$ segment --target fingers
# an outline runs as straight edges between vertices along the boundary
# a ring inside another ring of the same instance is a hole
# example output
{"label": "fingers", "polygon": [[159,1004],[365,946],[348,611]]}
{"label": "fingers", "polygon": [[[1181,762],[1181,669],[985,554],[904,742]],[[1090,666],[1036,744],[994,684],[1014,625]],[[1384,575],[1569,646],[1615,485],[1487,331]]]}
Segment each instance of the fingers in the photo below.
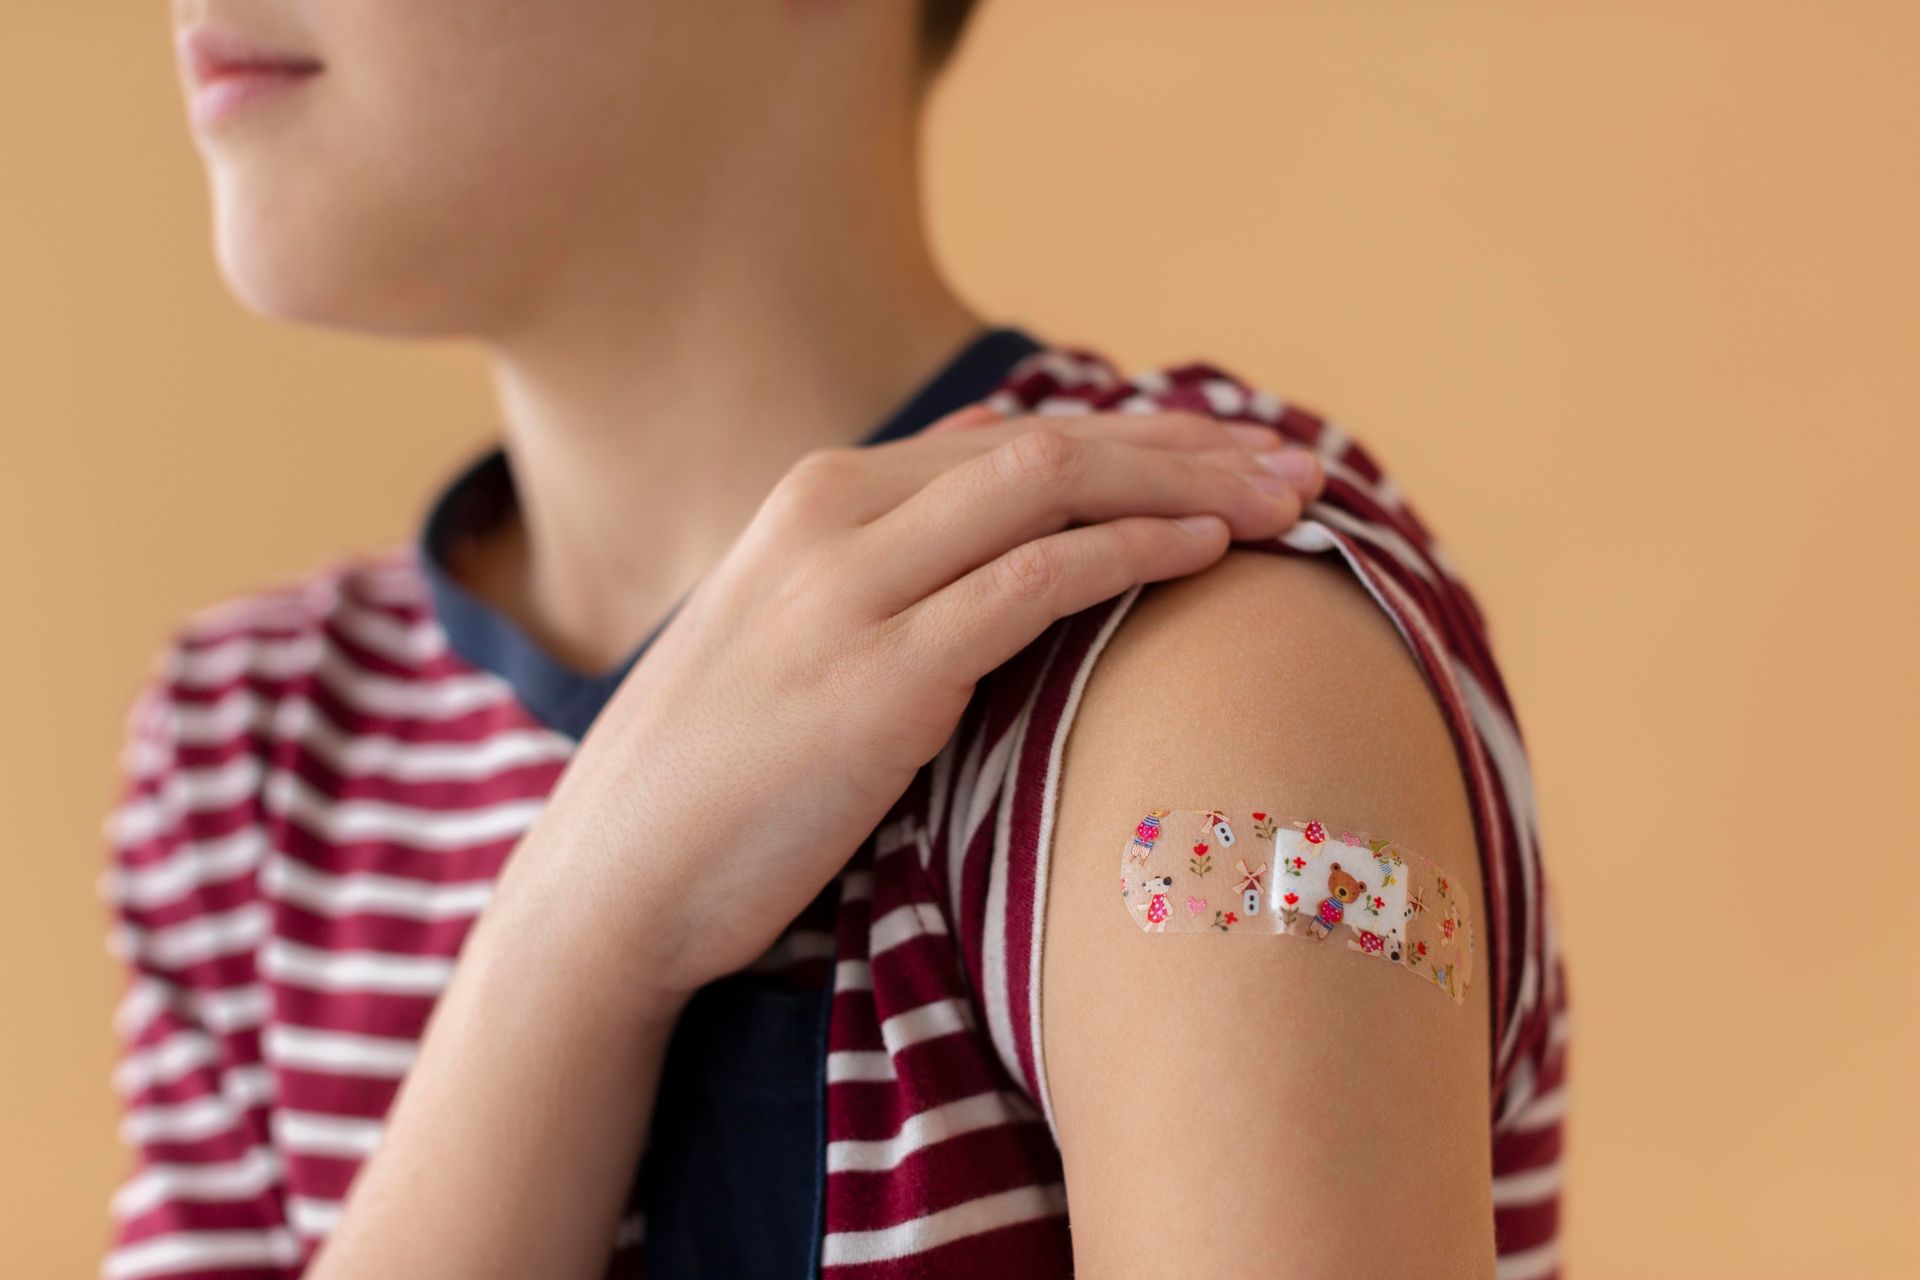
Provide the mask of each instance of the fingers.
{"label": "fingers", "polygon": [[983,404],[964,408],[915,434],[857,449],[862,485],[838,504],[840,516],[852,523],[865,523],[896,507],[943,472],[1037,429],[1084,439],[1111,440],[1177,452],[1240,451],[1289,443],[1273,428],[1258,424],[1226,422],[1196,412],[1103,413],[1002,418]]}
{"label": "fingers", "polygon": [[943,431],[961,429],[986,423],[1001,421],[1004,415],[985,402],[977,402],[966,406],[947,415],[922,429],[918,434],[924,436]]}
{"label": "fingers", "polygon": [[1192,574],[1217,561],[1230,544],[1228,524],[1213,514],[1176,518],[1133,516],[1065,530],[1016,546],[904,611],[895,621],[924,662],[960,681],[975,682],[1013,657],[1057,620],[1115,596],[1135,584]]}
{"label": "fingers", "polygon": [[1232,449],[1202,454],[1166,450],[1121,441],[1046,430],[1030,430],[938,474],[924,488],[852,534],[860,579],[874,586],[877,606],[896,613],[1017,547],[1069,527],[1135,516],[1173,517],[1209,513],[1223,517],[1235,539],[1274,537],[1298,520],[1304,499],[1300,484],[1286,478],[1256,454]]}
{"label": "fingers", "polygon": [[1324,464],[1319,455],[1310,448],[1291,443],[1281,444],[1282,438],[1276,435],[1268,447],[1250,452],[1245,449],[1202,450],[1191,453],[1191,457],[1230,469],[1247,466],[1249,460],[1270,459],[1272,468],[1300,494],[1305,504],[1316,501],[1324,492],[1327,477]]}

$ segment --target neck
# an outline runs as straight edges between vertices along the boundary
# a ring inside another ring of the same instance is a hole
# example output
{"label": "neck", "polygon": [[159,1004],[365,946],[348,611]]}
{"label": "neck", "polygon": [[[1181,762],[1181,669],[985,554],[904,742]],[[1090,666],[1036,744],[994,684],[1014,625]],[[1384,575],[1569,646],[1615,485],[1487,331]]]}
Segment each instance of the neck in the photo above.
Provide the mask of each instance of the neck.
{"label": "neck", "polygon": [[960,302],[939,272],[924,235],[912,138],[853,139],[831,165],[796,154],[789,136],[699,190],[674,190],[673,206],[638,226],[628,217],[596,253],[574,244],[489,342],[520,514],[460,572],[471,588],[512,617],[561,661],[584,671],[602,671],[624,658],[677,599],[726,552],[779,476],[805,451],[862,438],[984,324]]}

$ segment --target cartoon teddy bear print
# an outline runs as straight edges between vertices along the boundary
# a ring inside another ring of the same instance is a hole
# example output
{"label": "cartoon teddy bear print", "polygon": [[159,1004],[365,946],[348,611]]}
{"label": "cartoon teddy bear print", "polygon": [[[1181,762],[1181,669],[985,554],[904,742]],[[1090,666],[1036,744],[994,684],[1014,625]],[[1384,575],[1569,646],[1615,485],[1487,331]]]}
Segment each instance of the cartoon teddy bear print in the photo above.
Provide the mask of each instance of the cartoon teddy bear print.
{"label": "cartoon teddy bear print", "polygon": [[1342,923],[1346,907],[1357,901],[1366,890],[1367,885],[1342,869],[1340,862],[1332,862],[1329,867],[1328,896],[1319,903],[1315,914],[1308,922],[1308,929],[1317,939],[1325,940],[1334,927]]}

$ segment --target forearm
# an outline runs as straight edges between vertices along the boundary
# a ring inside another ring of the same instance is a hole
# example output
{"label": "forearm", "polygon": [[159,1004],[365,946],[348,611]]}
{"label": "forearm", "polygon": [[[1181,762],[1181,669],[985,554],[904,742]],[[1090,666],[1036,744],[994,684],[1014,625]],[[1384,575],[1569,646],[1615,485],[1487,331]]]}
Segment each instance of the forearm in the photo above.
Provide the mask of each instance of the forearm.
{"label": "forearm", "polygon": [[635,975],[627,922],[638,918],[598,887],[599,878],[532,833],[515,852],[465,945],[394,1106],[380,1146],[353,1184],[345,1212],[309,1273],[310,1280],[510,1276],[599,1277],[605,1273],[616,1224],[635,1176],[679,1000],[651,993]]}

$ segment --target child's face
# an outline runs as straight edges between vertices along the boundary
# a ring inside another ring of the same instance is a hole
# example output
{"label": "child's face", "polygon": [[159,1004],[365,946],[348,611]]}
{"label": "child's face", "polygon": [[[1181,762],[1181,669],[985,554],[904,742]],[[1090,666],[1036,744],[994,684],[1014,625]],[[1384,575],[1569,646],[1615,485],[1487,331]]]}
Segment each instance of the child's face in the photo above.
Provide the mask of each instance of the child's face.
{"label": "child's face", "polygon": [[[799,80],[782,58],[806,7],[761,0],[478,0],[173,0],[175,25],[227,24],[267,45],[316,58],[324,69],[299,87],[193,134],[209,175],[219,267],[236,295],[260,313],[365,331],[426,335],[487,335],[518,325],[560,281],[631,295],[635,274],[672,262],[687,227],[700,224],[722,158],[774,142],[769,122]],[[622,260],[627,279],[604,279],[610,257]]]}

